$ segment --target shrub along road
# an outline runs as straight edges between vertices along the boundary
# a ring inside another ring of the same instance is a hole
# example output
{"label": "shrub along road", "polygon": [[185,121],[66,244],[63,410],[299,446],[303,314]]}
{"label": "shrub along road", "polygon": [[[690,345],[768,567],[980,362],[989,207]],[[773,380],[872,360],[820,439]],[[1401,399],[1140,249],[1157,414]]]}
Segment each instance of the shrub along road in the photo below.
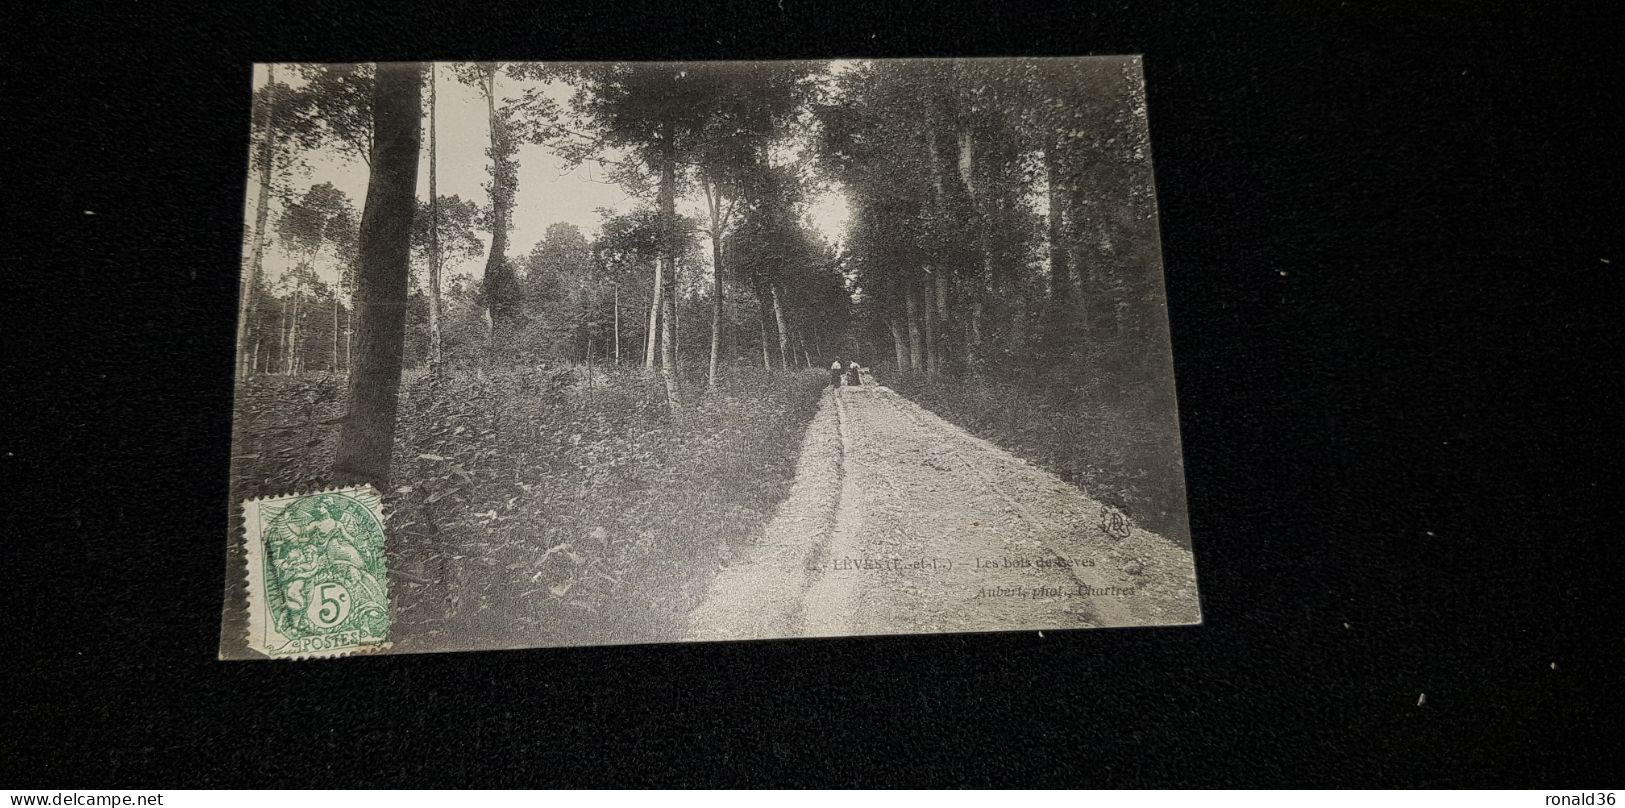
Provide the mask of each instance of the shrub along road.
{"label": "shrub along road", "polygon": [[725,567],[689,620],[689,639],[718,640],[761,637],[1074,628],[1194,623],[1200,620],[1191,552],[1178,543],[1134,525],[1126,517],[1055,476],[942,419],[886,387],[868,385],[827,390],[803,442],[794,485],[761,540]]}

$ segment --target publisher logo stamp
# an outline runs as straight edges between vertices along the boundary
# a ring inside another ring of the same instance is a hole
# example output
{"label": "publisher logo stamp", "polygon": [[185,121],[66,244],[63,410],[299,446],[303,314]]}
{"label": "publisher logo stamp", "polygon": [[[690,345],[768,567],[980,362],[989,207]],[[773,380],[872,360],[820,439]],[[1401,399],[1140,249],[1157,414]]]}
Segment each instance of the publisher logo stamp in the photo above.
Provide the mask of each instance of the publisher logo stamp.
{"label": "publisher logo stamp", "polygon": [[1127,518],[1121,511],[1109,506],[1104,506],[1101,521],[1101,529],[1107,535],[1115,539],[1121,540],[1129,537],[1133,531]]}

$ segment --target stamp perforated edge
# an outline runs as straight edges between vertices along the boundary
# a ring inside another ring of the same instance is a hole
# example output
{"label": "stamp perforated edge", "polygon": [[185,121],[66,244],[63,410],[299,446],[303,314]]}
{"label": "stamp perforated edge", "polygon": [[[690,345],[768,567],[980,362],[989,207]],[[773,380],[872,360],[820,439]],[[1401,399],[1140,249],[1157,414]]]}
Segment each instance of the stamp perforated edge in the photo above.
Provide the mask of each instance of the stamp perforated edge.
{"label": "stamp perforated edge", "polygon": [[268,623],[264,593],[265,583],[261,566],[253,562],[264,553],[263,538],[260,534],[259,512],[264,505],[325,494],[368,494],[376,501],[377,517],[384,532],[387,550],[388,532],[387,514],[382,494],[371,483],[330,487],[254,498],[241,501],[238,511],[243,520],[243,540],[246,584],[245,605],[247,612],[247,647],[267,659],[286,660],[301,660],[377,654],[389,650],[394,643],[388,641],[366,645],[283,655],[272,655],[265,650],[265,635]]}

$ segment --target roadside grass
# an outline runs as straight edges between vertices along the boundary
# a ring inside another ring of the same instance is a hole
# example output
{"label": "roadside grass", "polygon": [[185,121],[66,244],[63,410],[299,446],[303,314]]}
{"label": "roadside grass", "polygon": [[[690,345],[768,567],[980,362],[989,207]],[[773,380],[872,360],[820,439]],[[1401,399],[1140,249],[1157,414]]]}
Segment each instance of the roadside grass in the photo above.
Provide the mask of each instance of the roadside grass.
{"label": "roadside grass", "polygon": [[[691,380],[686,405],[673,414],[665,402],[663,386],[634,370],[563,368],[487,372],[449,371],[438,378],[416,372],[403,381],[391,489],[385,493],[396,642],[399,650],[654,641],[674,638],[725,558],[758,537],[792,483],[799,445],[826,379],[816,371],[782,375],[734,369],[726,385],[709,394]],[[311,375],[302,377],[256,376],[239,393],[233,499],[326,487],[343,399],[343,378]]]}

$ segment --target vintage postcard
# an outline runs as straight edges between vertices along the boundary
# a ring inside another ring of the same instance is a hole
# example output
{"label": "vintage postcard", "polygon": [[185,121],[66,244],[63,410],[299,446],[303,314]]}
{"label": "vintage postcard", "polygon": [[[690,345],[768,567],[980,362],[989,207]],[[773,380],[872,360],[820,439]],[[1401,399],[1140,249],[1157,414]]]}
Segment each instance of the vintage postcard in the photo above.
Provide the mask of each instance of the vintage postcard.
{"label": "vintage postcard", "polygon": [[1143,76],[1138,57],[773,62],[264,64],[254,69],[237,348],[229,533],[220,656],[223,660],[635,643],[1183,625],[1201,622],[1186,510]]}

